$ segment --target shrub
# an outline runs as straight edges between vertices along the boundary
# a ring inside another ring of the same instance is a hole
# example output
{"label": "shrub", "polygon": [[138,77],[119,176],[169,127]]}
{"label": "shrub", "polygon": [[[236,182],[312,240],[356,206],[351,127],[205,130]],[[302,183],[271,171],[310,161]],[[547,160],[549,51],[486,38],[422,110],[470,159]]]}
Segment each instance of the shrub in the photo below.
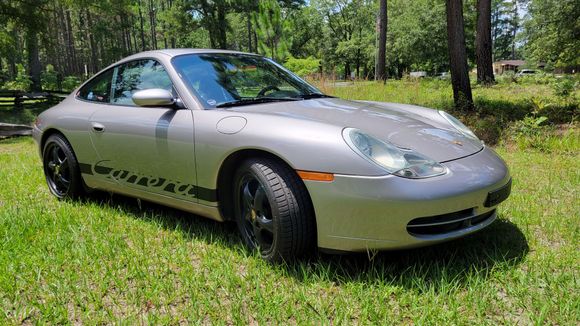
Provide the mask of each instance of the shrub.
{"label": "shrub", "polygon": [[320,61],[321,60],[310,57],[303,59],[295,58],[291,57],[284,63],[285,67],[298,75],[302,77],[317,73],[319,71]]}
{"label": "shrub", "polygon": [[48,64],[46,67],[45,71],[42,72],[41,77],[42,88],[46,90],[57,90],[58,88],[58,78],[57,74],[52,65]]}
{"label": "shrub", "polygon": [[32,82],[30,78],[27,74],[23,65],[21,64],[17,64],[17,75],[15,79],[16,80],[6,82],[3,87],[3,88],[13,90],[20,90],[25,91],[29,89],[32,84]]}
{"label": "shrub", "polygon": [[577,82],[574,81],[570,78],[562,78],[558,80],[554,80],[552,83],[552,87],[555,95],[559,97],[564,99],[568,99],[572,96],[574,95],[574,91],[578,88]]}
{"label": "shrub", "polygon": [[68,76],[64,78],[62,87],[64,91],[71,91],[73,90],[80,85],[81,81],[78,77],[74,76]]}

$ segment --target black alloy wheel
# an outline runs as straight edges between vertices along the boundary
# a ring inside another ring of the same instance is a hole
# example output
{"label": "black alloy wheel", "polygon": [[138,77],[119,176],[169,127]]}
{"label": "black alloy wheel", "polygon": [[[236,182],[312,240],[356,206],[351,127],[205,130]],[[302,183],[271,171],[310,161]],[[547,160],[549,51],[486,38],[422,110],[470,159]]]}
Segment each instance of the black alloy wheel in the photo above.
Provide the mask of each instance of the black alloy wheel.
{"label": "black alloy wheel", "polygon": [[258,250],[262,258],[270,262],[288,261],[299,257],[314,248],[316,241],[316,229],[314,211],[306,187],[295,171],[282,162],[268,158],[257,158],[243,161],[234,178],[234,191],[235,219],[244,242],[251,250]]}
{"label": "black alloy wheel", "polygon": [[76,158],[68,141],[61,134],[53,134],[46,140],[43,151],[43,166],[46,179],[50,192],[59,199],[70,198],[75,198],[83,193],[83,186]]}

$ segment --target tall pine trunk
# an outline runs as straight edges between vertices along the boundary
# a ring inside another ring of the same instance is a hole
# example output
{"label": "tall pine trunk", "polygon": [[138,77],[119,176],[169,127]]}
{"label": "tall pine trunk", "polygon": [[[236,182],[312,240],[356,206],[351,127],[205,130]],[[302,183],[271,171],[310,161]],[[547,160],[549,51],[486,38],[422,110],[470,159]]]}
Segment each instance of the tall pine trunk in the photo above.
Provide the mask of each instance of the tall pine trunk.
{"label": "tall pine trunk", "polygon": [[450,64],[451,78],[453,90],[455,106],[460,109],[468,111],[473,109],[473,103],[472,94],[468,72],[467,57],[466,53],[464,27],[464,20],[463,15],[462,0],[446,0],[447,31],[448,35],[448,47]]}
{"label": "tall pine trunk", "polygon": [[218,44],[220,49],[225,49],[227,48],[226,19],[226,14],[227,14],[226,10],[227,10],[224,4],[220,2],[217,6],[217,13],[218,25],[217,23],[218,31]]}
{"label": "tall pine trunk", "polygon": [[251,19],[249,11],[246,15],[247,32],[248,36],[248,52],[253,52],[252,43],[252,26]]}
{"label": "tall pine trunk", "polygon": [[72,27],[71,10],[66,8],[65,13],[65,19],[67,39],[66,41],[67,45],[67,51],[71,69],[71,73],[78,75],[80,74],[82,70],[78,64],[77,56],[75,47],[74,42],[74,33]]}
{"label": "tall pine trunk", "polygon": [[149,0],[149,14],[150,22],[151,42],[151,48],[154,50],[158,49],[157,48],[157,41],[156,32],[155,9],[152,0]]}
{"label": "tall pine trunk", "polygon": [[29,28],[26,32],[26,44],[28,59],[28,72],[30,76],[32,82],[30,90],[34,92],[38,92],[42,90],[41,79],[41,75],[42,69],[39,56],[38,31]]}
{"label": "tall pine trunk", "polygon": [[90,62],[91,61],[90,68],[91,66],[91,74],[98,72],[99,68],[98,60],[98,56],[93,27],[94,26],[91,14],[89,9],[85,7],[85,14],[87,19],[86,24],[87,22],[87,29],[89,37],[89,44],[91,56]]}
{"label": "tall pine trunk", "polygon": [[477,16],[476,39],[476,52],[477,74],[477,82],[486,85],[490,85],[495,83],[493,71],[492,54],[491,25],[491,0],[477,0]]}
{"label": "tall pine trunk", "polygon": [[386,72],[386,53],[387,31],[387,0],[379,0],[380,3],[379,8],[378,24],[377,25],[378,39],[377,56],[375,70],[375,80],[381,80],[385,81],[387,77]]}
{"label": "tall pine trunk", "polygon": [[144,20],[141,7],[141,1],[138,1],[138,10],[140,22],[140,29],[141,47],[142,51],[145,51],[146,49],[145,39],[144,24]]}

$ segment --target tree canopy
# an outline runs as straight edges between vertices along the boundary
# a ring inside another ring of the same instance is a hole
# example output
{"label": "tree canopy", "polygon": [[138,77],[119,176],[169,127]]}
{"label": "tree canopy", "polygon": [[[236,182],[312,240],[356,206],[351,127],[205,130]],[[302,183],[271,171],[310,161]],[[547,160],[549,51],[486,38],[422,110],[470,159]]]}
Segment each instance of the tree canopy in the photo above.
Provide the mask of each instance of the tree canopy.
{"label": "tree canopy", "polygon": [[[374,78],[378,44],[377,21],[379,10],[379,0],[269,0],[261,1],[239,0],[36,0],[0,0],[0,83],[19,78],[38,84],[38,70],[57,75],[60,82],[67,78],[86,78],[115,61],[130,54],[146,50],[177,47],[220,48],[260,53],[283,63],[292,58],[318,62],[323,72],[336,78]],[[573,0],[491,0],[491,32],[493,60],[512,59],[525,59],[535,62],[545,62],[554,66],[579,66],[580,2]],[[407,0],[387,0],[388,24],[386,42],[386,74],[391,78],[399,78],[412,71],[420,70],[433,74],[449,70],[445,0],[414,0],[411,6]],[[475,67],[476,0],[463,0],[463,11],[467,60],[470,67]]]}

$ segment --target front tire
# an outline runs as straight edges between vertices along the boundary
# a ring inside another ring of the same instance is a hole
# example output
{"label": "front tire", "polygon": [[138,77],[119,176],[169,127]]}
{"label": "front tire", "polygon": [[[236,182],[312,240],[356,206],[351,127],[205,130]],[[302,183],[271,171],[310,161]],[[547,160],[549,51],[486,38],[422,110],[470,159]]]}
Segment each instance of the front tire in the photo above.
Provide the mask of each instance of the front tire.
{"label": "front tire", "polygon": [[312,206],[306,188],[295,172],[284,164],[272,159],[259,158],[244,161],[235,175],[234,184],[235,219],[245,244],[252,250],[258,250],[262,258],[270,262],[288,261],[298,257],[313,248],[316,239],[315,222]]}
{"label": "front tire", "polygon": [[71,146],[68,142],[65,137],[59,134],[54,134],[49,136],[44,145],[43,152],[43,166],[47,184],[51,193],[59,199],[74,199],[84,194],[83,183],[80,173],[78,163]]}

